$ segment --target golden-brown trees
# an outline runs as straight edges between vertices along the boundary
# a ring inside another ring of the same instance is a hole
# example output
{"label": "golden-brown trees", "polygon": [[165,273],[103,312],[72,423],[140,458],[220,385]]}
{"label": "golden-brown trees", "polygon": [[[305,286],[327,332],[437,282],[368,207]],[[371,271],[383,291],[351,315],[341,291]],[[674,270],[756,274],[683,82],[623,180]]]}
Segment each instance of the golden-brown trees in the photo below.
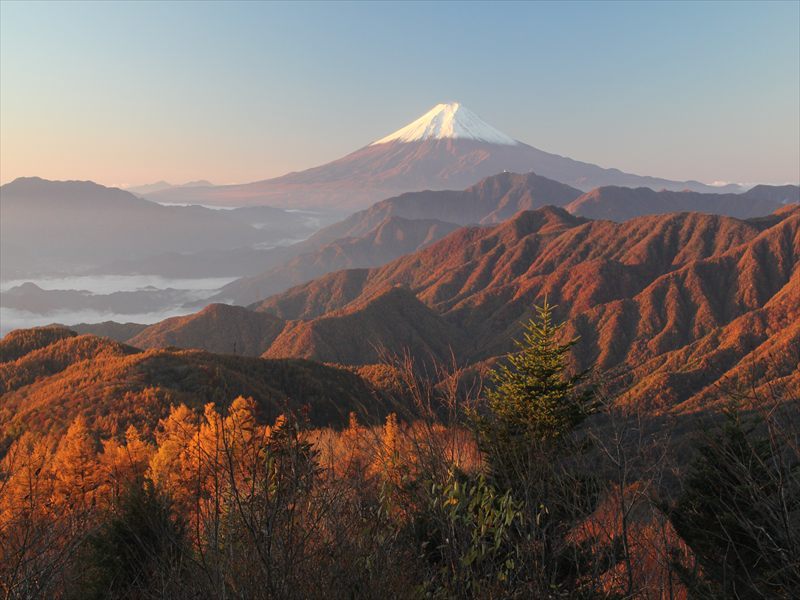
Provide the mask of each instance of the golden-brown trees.
{"label": "golden-brown trees", "polygon": [[73,531],[85,527],[97,500],[98,489],[101,482],[96,447],[84,419],[78,416],[72,423],[58,445],[52,461],[53,487],[52,501],[55,508],[69,524]]}
{"label": "golden-brown trees", "polygon": [[185,405],[172,406],[168,416],[160,420],[155,435],[157,449],[151,457],[147,476],[163,491],[171,495],[183,510],[188,510],[190,497],[197,485],[191,485],[197,472],[196,465],[192,460],[189,449],[196,438],[199,426],[196,414]]}
{"label": "golden-brown trees", "polygon": [[98,494],[103,503],[107,505],[118,499],[121,493],[135,482],[143,478],[154,450],[153,446],[144,440],[137,429],[132,424],[126,431],[124,445],[113,438],[102,442],[103,452],[98,456],[99,480]]}
{"label": "golden-brown trees", "polygon": [[51,500],[53,489],[53,480],[51,474],[52,452],[47,441],[27,432],[11,446],[0,464],[0,584],[6,597],[42,593],[51,588],[62,558],[53,552],[58,536]]}

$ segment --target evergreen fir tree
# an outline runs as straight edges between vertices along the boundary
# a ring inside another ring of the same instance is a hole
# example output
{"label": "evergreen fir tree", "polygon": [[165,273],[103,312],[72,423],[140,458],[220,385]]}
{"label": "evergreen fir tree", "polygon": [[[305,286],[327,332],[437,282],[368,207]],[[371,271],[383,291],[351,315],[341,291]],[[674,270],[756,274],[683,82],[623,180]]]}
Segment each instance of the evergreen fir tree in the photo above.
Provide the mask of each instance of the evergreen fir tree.
{"label": "evergreen fir tree", "polygon": [[527,563],[524,570],[531,579],[532,589],[553,592],[579,589],[579,563],[588,557],[568,540],[569,530],[590,511],[595,502],[593,487],[583,474],[572,469],[570,459],[585,450],[584,445],[574,443],[574,431],[596,408],[594,393],[586,383],[587,372],[569,374],[569,351],[578,342],[577,337],[563,341],[563,325],[554,322],[552,305],[545,298],[543,305],[535,307],[536,316],[525,324],[522,339],[516,342],[517,348],[492,374],[493,386],[487,394],[488,413],[477,419],[478,440],[488,465],[492,483],[500,493],[509,491],[522,508],[524,517],[517,535],[518,542],[526,547]]}
{"label": "evergreen fir tree", "polygon": [[479,435],[496,477],[513,487],[513,472],[527,471],[531,461],[547,460],[544,455],[557,451],[566,435],[572,431],[595,409],[593,390],[581,385],[586,377],[586,372],[569,375],[567,362],[570,349],[577,343],[578,338],[560,342],[564,323],[556,324],[553,319],[553,308],[545,297],[543,304],[535,307],[536,317],[525,323],[522,339],[514,342],[519,350],[508,355],[507,362],[497,367],[490,376],[494,385],[488,393],[489,414],[478,422]]}

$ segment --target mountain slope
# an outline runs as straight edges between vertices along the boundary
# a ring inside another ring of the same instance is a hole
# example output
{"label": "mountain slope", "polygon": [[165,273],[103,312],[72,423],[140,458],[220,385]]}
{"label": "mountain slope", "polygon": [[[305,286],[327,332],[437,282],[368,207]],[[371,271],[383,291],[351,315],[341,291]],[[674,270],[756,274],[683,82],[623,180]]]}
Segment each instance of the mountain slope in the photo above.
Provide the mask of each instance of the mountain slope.
{"label": "mountain slope", "polygon": [[[621,221],[648,214],[661,214],[683,210],[727,215],[742,218],[770,214],[791,198],[796,186],[760,186],[752,196],[745,194],[702,194],[691,192],[655,192],[647,188],[599,188],[584,195],[576,189],[535,174],[501,173],[484,179],[463,191],[430,191],[409,193],[384,200],[339,222],[322,229],[305,241],[285,249],[286,254],[308,256],[288,260],[257,275],[235,281],[224,288],[215,300],[245,304],[282,292],[290,287],[337,269],[379,266],[415,249],[412,244],[400,244],[394,253],[385,251],[387,247],[370,246],[374,232],[390,219],[396,217],[405,219],[405,229],[410,230],[414,220],[435,220],[462,225],[499,223],[508,219],[521,210],[532,210],[546,205],[563,206],[571,213],[592,218],[605,218]],[[350,259],[353,253],[360,255],[359,259]],[[443,235],[447,231],[443,228],[438,232]]]}
{"label": "mountain slope", "polygon": [[[149,326],[131,322],[123,323],[118,323],[114,321],[106,321],[98,323],[81,323],[69,326],[69,329],[79,334],[90,334],[95,336],[102,337],[121,342],[126,342]],[[67,328],[63,324],[58,326]]]}
{"label": "mountain slope", "polygon": [[354,365],[378,363],[385,359],[384,352],[400,352],[406,348],[420,364],[449,361],[450,349],[463,346],[467,341],[459,331],[418,300],[414,294],[401,287],[393,287],[384,291],[373,298],[365,299],[361,305],[350,306],[348,310],[330,316],[307,321],[291,321],[265,353],[264,357],[313,357],[320,361]]}
{"label": "mountain slope", "polygon": [[[555,282],[569,284],[572,305],[581,296],[585,307],[600,299],[591,289],[605,289],[603,278],[610,278],[614,285],[608,287],[619,295],[635,293],[644,288],[651,278],[695,258],[705,257],[742,243],[759,232],[758,226],[725,217],[684,214],[640,218],[621,224],[581,219],[555,207],[547,207],[536,211],[521,212],[514,219],[490,228],[464,228],[425,249],[376,269],[331,274],[260,303],[258,308],[288,319],[311,318],[341,308],[358,297],[372,295],[374,290],[393,285],[406,285],[430,306],[447,311],[476,294],[480,296],[508,289],[518,291],[543,278]],[[587,282],[577,285],[585,269]],[[340,293],[343,277],[347,294]],[[325,298],[323,305],[316,298]]]}
{"label": "mountain slope", "polygon": [[742,397],[753,396],[752,378],[771,381],[773,389],[769,393],[786,392],[800,399],[800,321],[797,309],[800,304],[800,271],[795,269],[791,280],[761,307],[743,314],[695,341],[680,348],[645,362],[636,368],[629,376],[640,380],[623,396],[623,401],[630,403],[647,403],[658,407],[672,405],[683,402],[682,408],[689,409],[706,405],[718,399],[721,390]]}
{"label": "mountain slope", "polygon": [[621,338],[624,342],[599,353],[600,365],[625,365],[629,371],[622,379],[635,385],[623,397],[623,401],[644,403],[659,408],[676,405],[685,409],[699,408],[718,401],[731,388],[737,393],[752,391],[754,383],[762,384],[767,373],[775,380],[788,377],[785,383],[791,387],[800,385],[798,323],[800,316],[800,210],[762,233],[748,243],[707,259],[693,262],[656,280],[630,302],[607,306],[586,318],[591,327],[606,339]]}
{"label": "mountain slope", "polygon": [[604,185],[644,186],[660,189],[710,191],[715,189],[697,182],[680,182],[625,173],[616,169],[608,169],[545,152],[518,141],[497,130],[458,102],[438,105],[410,124],[344,157],[324,165],[272,179],[240,185],[170,189],[154,193],[150,197],[161,201],[229,205],[264,204],[283,207],[318,207],[348,209],[362,208],[382,199],[410,191],[454,189],[463,189],[487,177],[504,171],[535,172],[585,191]]}
{"label": "mountain slope", "polygon": [[455,224],[429,219],[418,219],[410,220],[395,216],[388,216],[365,235],[358,237],[343,237],[322,246],[317,250],[304,253],[258,275],[239,279],[223,287],[217,296],[218,300],[248,304],[278,293],[331,272],[344,269],[380,266],[400,256],[414,252],[443,237],[459,227]]}
{"label": "mountain slope", "polygon": [[[376,269],[337,272],[264,301],[255,307],[287,319],[303,319],[293,343],[271,347],[267,355],[290,354],[313,357],[324,346],[309,334],[324,321],[329,332],[336,331],[335,321],[343,320],[392,286],[404,286],[458,332],[443,339],[469,341],[453,347],[458,357],[465,362],[481,361],[511,350],[510,341],[519,332],[519,321],[531,314],[531,304],[546,293],[559,307],[558,317],[566,319],[568,332],[582,337],[573,357],[578,368],[593,366],[610,374],[619,389],[636,382],[625,398],[646,403],[656,411],[671,407],[696,408],[721,398],[716,385],[728,376],[743,382],[748,360],[761,361],[754,372],[763,372],[768,347],[778,348],[790,355],[778,357],[776,370],[788,385],[794,385],[797,339],[796,321],[800,320],[798,265],[800,261],[800,208],[782,210],[774,218],[744,221],[722,216],[683,213],[638,218],[620,224],[604,221],[583,221],[556,208],[524,213],[494,228],[465,228],[423,250]],[[337,347],[339,343],[331,332],[324,340],[325,347]],[[696,369],[690,365],[699,359],[707,366]],[[339,357],[358,364],[360,357]],[[341,343],[351,347],[351,339],[344,336]]]}
{"label": "mountain slope", "polygon": [[487,142],[500,145],[518,145],[517,141],[496,129],[485,122],[472,111],[458,103],[451,103],[437,105],[418,119],[397,131],[370,144],[374,146],[394,142],[414,142],[429,139],[465,139],[475,141]]}
{"label": "mountain slope", "polygon": [[[102,338],[84,335],[80,336],[67,329],[46,328],[57,336],[64,336],[54,341],[32,350],[13,360],[0,362],[0,395],[10,393],[42,379],[56,375],[77,363],[104,358],[123,357],[138,352],[134,348]],[[38,330],[16,330],[15,334],[24,334]]]}
{"label": "mountain slope", "polygon": [[792,186],[775,187],[771,186],[758,186],[759,188],[743,194],[709,194],[684,191],[679,192],[662,190],[657,192],[647,188],[599,187],[581,196],[568,204],[565,209],[573,214],[593,219],[607,219],[615,221],[624,221],[638,216],[686,211],[725,215],[743,219],[765,215],[777,210],[780,206],[798,195],[799,188]]}
{"label": "mountain slope", "polygon": [[174,188],[182,188],[204,186],[210,186],[214,184],[206,180],[199,180],[187,182],[183,184],[172,184],[163,180],[161,180],[154,183],[125,187],[125,190],[135,194],[141,195]]}
{"label": "mountain slope", "polygon": [[145,433],[152,432],[159,419],[167,416],[170,406],[182,403],[199,410],[209,401],[225,407],[239,395],[253,397],[259,408],[259,416],[269,422],[288,408],[298,409],[306,405],[312,424],[346,424],[348,412],[354,410],[373,415],[381,411],[370,388],[352,372],[301,360],[269,360],[236,356],[221,356],[202,351],[165,349],[142,351],[97,337],[85,335],[63,338],[10,362],[0,363],[0,385],[4,391],[0,405],[0,448],[7,439],[28,430],[43,433],[62,433],[76,417],[83,416],[100,437],[122,434],[132,423]]}
{"label": "mountain slope", "polygon": [[500,222],[509,218],[521,210],[531,210],[548,205],[564,206],[581,196],[581,191],[534,173],[521,174],[510,172],[505,172],[490,176],[461,191],[450,190],[413,192],[404,194],[381,201],[317,232],[305,244],[317,244],[345,237],[359,237],[371,231],[377,224],[392,216],[408,219],[432,219],[462,225]]}
{"label": "mountain slope", "polygon": [[0,339],[0,363],[15,361],[26,354],[30,353],[66,338],[75,337],[76,333],[60,326],[50,326],[21,330],[13,330]]}
{"label": "mountain slope", "polygon": [[222,354],[238,354],[246,356],[258,356],[268,348],[284,327],[284,321],[271,315],[253,312],[243,308],[221,304],[211,304],[198,313],[182,317],[170,318],[148,327],[127,341],[132,345],[142,349],[172,346],[184,348],[196,348]]}
{"label": "mountain slope", "polygon": [[800,186],[796,185],[785,185],[781,186],[763,185],[757,185],[743,193],[744,196],[756,200],[769,200],[781,204],[795,204],[800,203]]}

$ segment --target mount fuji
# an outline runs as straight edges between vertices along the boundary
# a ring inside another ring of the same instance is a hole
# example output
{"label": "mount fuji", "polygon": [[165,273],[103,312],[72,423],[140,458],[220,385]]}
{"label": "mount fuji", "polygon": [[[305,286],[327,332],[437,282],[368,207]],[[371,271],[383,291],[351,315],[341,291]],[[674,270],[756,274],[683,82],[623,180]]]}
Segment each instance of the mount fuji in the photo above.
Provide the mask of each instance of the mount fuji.
{"label": "mount fuji", "polygon": [[364,207],[384,198],[411,191],[453,189],[464,189],[491,175],[506,171],[526,173],[531,171],[585,191],[601,186],[649,187],[655,190],[687,190],[703,192],[739,191],[738,186],[714,187],[695,181],[675,181],[626,173],[616,169],[608,169],[543,151],[519,141],[493,127],[459,102],[437,105],[412,123],[348,155],[327,164],[275,178],[247,184],[166,189],[145,196],[154,201],[236,206],[261,204],[285,208],[303,208],[350,211]]}

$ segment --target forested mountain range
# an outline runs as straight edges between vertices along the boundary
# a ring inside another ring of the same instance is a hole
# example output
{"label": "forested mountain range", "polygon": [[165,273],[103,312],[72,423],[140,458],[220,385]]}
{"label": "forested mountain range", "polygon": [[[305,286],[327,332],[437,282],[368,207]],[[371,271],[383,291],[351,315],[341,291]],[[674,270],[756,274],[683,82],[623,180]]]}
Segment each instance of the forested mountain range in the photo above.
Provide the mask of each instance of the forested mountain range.
{"label": "forested mountain range", "polygon": [[23,431],[60,435],[74,419],[81,417],[103,436],[121,435],[130,424],[145,432],[152,432],[159,419],[167,415],[171,406],[183,403],[200,410],[207,401],[226,406],[239,395],[254,398],[263,419],[272,419],[289,410],[306,410],[311,423],[344,425],[351,410],[366,415],[380,413],[371,386],[351,371],[302,360],[271,360],[172,348],[143,351],[126,344],[91,335],[79,335],[65,328],[48,327],[14,331],[0,340],[0,444],[5,444]]}
{"label": "forested mountain range", "polygon": [[422,249],[377,268],[339,270],[245,308],[214,306],[189,317],[172,319],[145,329],[129,341],[141,347],[182,346],[271,357],[298,357],[357,366],[379,362],[384,351],[408,351],[420,361],[449,361],[451,353],[463,364],[480,364],[511,350],[520,323],[543,297],[558,305],[557,315],[567,322],[567,332],[582,337],[572,356],[576,366],[609,374],[630,401],[646,399],[654,410],[698,406],[715,400],[719,385],[745,385],[750,372],[768,373],[794,390],[800,383],[797,376],[800,292],[797,264],[800,259],[800,207],[787,207],[768,217],[748,220],[686,212],[637,218],[621,223],[583,219],[554,206],[521,213],[499,225],[462,228]]}
{"label": "forested mountain range", "polygon": [[[242,278],[225,286],[215,298],[219,301],[247,304],[288,289],[292,283],[301,283],[339,269],[378,266],[444,236],[457,226],[496,224],[507,220],[520,211],[537,209],[549,205],[561,207],[577,216],[621,222],[640,216],[686,211],[732,216],[743,219],[767,215],[785,206],[800,202],[800,186],[759,186],[743,194],[654,191],[648,188],[602,187],[587,193],[531,172],[523,174],[506,172],[491,176],[464,190],[425,191],[409,193],[383,200],[319,231],[306,240],[265,257],[266,268],[263,273]],[[422,239],[415,249],[411,241]],[[393,236],[386,236],[386,230],[394,232]],[[439,225],[431,228],[432,221]]]}

